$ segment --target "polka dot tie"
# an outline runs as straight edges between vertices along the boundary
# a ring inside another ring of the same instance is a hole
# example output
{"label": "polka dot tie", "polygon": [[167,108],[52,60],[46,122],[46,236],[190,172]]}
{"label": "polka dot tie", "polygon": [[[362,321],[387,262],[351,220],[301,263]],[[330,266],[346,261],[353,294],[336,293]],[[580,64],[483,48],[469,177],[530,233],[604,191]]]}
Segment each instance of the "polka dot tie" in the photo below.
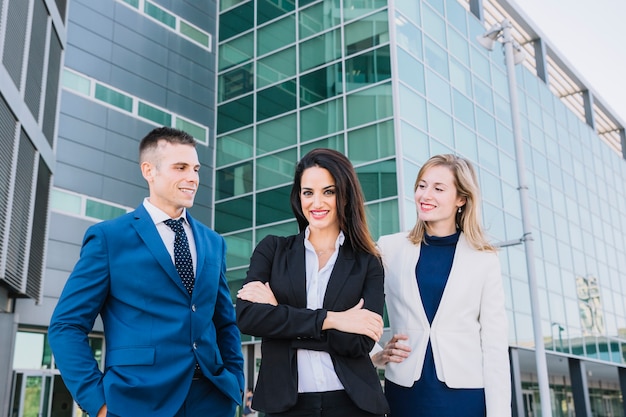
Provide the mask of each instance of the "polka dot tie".
{"label": "polka dot tie", "polygon": [[194,275],[193,264],[186,233],[182,224],[183,220],[182,218],[177,220],[169,219],[163,222],[175,232],[174,253],[175,264],[182,282],[190,295],[192,293],[194,285]]}

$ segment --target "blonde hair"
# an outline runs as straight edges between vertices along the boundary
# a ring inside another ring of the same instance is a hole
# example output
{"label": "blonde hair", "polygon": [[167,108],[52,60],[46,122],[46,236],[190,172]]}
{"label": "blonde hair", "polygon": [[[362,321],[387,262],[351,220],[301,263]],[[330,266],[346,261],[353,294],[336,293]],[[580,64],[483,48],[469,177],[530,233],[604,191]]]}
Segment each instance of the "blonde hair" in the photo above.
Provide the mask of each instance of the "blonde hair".
{"label": "blonde hair", "polygon": [[[418,174],[414,186],[416,192],[419,183],[427,170],[433,167],[440,166],[446,167],[452,172],[458,196],[466,200],[465,204],[461,207],[461,211],[456,213],[456,224],[464,234],[470,246],[478,250],[493,251],[497,249],[486,240],[480,220],[480,192],[476,175],[473,166],[467,159],[450,154],[440,154],[432,157],[423,165]],[[413,244],[420,244],[425,241],[426,223],[418,217],[415,226],[410,232],[408,237]]]}

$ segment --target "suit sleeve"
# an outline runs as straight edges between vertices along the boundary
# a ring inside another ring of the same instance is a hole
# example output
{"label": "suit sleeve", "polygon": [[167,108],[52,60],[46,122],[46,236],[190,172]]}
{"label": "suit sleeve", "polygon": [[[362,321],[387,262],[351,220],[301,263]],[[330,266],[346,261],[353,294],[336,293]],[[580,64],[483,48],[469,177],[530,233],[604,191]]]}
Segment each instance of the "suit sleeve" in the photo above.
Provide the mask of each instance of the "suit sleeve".
{"label": "suit sleeve", "polygon": [[76,402],[91,415],[95,415],[105,402],[102,375],[89,344],[88,336],[108,294],[109,286],[109,264],[106,238],[101,228],[96,225],[89,228],[85,235],[79,259],[65,286],[52,316],[48,333],[49,343],[54,354],[56,364],[66,385]]}
{"label": "suit sleeve", "polygon": [[481,339],[483,358],[483,368],[485,388],[485,395],[487,410],[487,417],[502,417],[511,415],[510,368],[508,354],[508,329],[503,286],[499,261],[494,253],[494,260],[487,272],[488,277],[485,281],[482,294],[480,311]]}
{"label": "suit sleeve", "polygon": [[243,358],[241,348],[240,332],[237,326],[236,319],[229,288],[226,277],[226,249],[224,239],[220,237],[222,246],[222,256],[220,279],[213,320],[217,334],[217,343],[226,369],[236,376],[241,393],[245,392],[244,387]]}
{"label": "suit sleeve", "polygon": [[281,339],[288,339],[307,338],[320,339],[322,335],[322,324],[326,317],[326,310],[322,309],[314,310],[296,307],[284,303],[285,298],[280,295],[289,289],[277,288],[283,282],[272,276],[275,251],[279,248],[277,236],[267,236],[256,247],[251,258],[248,272],[244,284],[254,281],[269,282],[279,304],[275,306],[268,304],[254,303],[238,299],[236,304],[238,325],[243,333],[258,337]]}

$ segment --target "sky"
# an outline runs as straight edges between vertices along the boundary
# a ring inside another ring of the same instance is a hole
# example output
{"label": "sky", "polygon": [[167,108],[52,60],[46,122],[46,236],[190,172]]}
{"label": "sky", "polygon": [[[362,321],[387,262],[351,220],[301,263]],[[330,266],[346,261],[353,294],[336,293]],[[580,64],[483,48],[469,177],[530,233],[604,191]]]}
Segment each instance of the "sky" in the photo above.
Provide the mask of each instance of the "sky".
{"label": "sky", "polygon": [[626,125],[626,0],[514,0],[544,37],[544,41],[559,52],[559,56],[569,63],[576,73],[596,95],[597,99],[609,107],[621,120],[622,125]]}

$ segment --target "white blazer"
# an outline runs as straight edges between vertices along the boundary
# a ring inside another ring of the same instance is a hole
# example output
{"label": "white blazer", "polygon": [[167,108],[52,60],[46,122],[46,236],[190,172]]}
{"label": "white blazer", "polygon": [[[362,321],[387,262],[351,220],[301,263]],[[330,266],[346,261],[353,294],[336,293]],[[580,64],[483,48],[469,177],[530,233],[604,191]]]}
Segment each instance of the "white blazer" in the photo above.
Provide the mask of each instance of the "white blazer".
{"label": "white blazer", "polygon": [[508,329],[499,259],[496,253],[476,250],[470,247],[463,233],[459,237],[450,274],[439,306],[431,326],[424,311],[415,274],[415,270],[420,252],[420,246],[412,244],[406,232],[381,237],[378,242],[385,269],[385,296],[392,334],[401,333],[407,334],[409,338],[407,342],[413,352],[401,363],[387,363],[385,377],[398,385],[409,387],[421,377],[426,350],[429,338],[432,346],[437,377],[451,388],[485,388],[487,417],[506,417],[511,415],[510,369],[508,355]]}

